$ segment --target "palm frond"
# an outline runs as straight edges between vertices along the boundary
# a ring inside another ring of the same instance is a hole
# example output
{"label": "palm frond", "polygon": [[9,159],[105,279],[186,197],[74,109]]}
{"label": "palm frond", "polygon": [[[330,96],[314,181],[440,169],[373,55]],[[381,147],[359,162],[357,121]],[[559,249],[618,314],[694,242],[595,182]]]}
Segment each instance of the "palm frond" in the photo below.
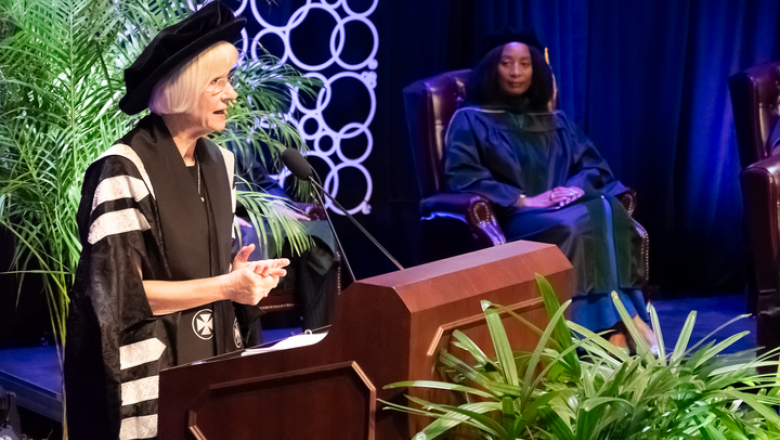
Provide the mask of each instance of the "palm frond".
{"label": "palm frond", "polygon": [[[76,222],[82,180],[87,167],[142,116],[129,117],[118,110],[118,101],[123,92],[123,71],[162,28],[180,21],[191,13],[186,2],[121,0],[0,0],[0,142],[0,224],[12,232],[16,240],[13,271],[42,274],[57,341],[63,341],[68,305],[67,289],[72,284],[81,249]],[[277,155],[284,147],[303,145],[295,127],[283,114],[294,93],[313,93],[316,84],[288,66],[276,66],[274,59],[265,59],[241,66],[244,95],[236,104],[230,120],[230,129],[214,136],[217,141],[229,140],[244,148],[258,148],[261,143],[269,144]],[[286,236],[295,251],[303,249],[310,243],[298,220],[274,212],[272,203],[281,203],[263,194],[240,194],[239,199],[247,208],[261,233],[280,240]]]}

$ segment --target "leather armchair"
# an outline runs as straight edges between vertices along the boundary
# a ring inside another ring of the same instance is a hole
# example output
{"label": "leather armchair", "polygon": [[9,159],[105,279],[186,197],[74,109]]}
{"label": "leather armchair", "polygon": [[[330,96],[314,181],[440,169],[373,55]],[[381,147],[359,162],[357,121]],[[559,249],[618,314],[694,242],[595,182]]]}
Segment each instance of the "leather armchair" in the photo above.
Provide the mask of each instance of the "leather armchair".
{"label": "leather armchair", "polygon": [[[420,203],[420,213],[422,222],[423,248],[427,261],[445,258],[483,248],[506,243],[506,239],[494,213],[492,201],[478,195],[463,193],[448,193],[444,175],[444,141],[447,129],[452,116],[466,98],[466,85],[470,73],[470,69],[442,73],[433,77],[414,82],[403,90],[405,108],[419,188],[422,199]],[[649,275],[648,259],[649,241],[647,231],[635,221],[638,231],[644,240],[642,252],[645,269],[645,279]],[[636,205],[636,192],[630,189],[619,198],[631,215]],[[550,104],[551,109],[559,107],[557,89]]]}
{"label": "leather armchair", "polygon": [[780,118],[778,111],[780,107],[780,61],[752,67],[731,77],[729,85],[741,165],[743,169],[740,175],[743,198],[745,228],[750,250],[749,309],[757,315],[757,337],[759,346],[776,347],[780,345],[780,298],[778,294],[778,270],[780,266],[780,225],[778,210],[780,202],[780,155],[773,155],[768,144],[770,134]]}
{"label": "leather armchair", "polygon": [[477,194],[447,194],[444,178],[443,158],[444,138],[451,118],[465,97],[466,85],[470,69],[442,73],[434,77],[415,82],[403,90],[404,100],[419,188],[422,199],[420,206],[423,238],[426,242],[423,248],[428,261],[449,257],[457,254],[506,243],[506,239],[493,213],[492,202]]}

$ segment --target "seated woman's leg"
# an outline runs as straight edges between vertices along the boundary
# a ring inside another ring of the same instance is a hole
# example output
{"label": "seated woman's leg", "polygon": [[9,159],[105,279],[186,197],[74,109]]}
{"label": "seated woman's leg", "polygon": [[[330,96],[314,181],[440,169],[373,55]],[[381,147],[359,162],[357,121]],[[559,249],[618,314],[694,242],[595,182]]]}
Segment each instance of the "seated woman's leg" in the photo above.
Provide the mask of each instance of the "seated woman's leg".
{"label": "seated woman's leg", "polygon": [[[571,306],[571,320],[595,332],[605,331],[613,328],[622,321],[618,312],[609,293],[593,294],[583,297],[573,298]],[[641,317],[639,311],[635,306],[634,302],[622,291],[617,291],[619,299],[626,309],[629,315],[636,321],[644,322]]]}
{"label": "seated woman's leg", "polygon": [[651,347],[657,347],[657,340],[651,327],[649,326],[650,318],[647,312],[646,305],[642,291],[639,289],[633,289],[626,294],[627,299],[631,301],[634,307],[638,312],[636,316],[633,316],[633,320],[639,331]]}
{"label": "seated woman's leg", "polygon": [[583,204],[576,203],[560,209],[525,209],[512,211],[501,216],[500,221],[503,230],[508,241],[526,240],[557,245],[574,267],[574,286],[573,297],[585,296],[592,291],[592,266],[586,262],[592,260],[592,228],[587,208]]}
{"label": "seated woman's leg", "polygon": [[[557,245],[574,266],[574,283],[571,314],[572,320],[596,332],[614,329],[621,319],[612,301],[610,291],[617,291],[621,301],[650,345],[656,345],[652,331],[646,323],[648,319],[641,291],[637,289],[621,289],[616,277],[617,271],[615,260],[604,256],[606,244],[596,242],[612,236],[614,226],[610,227],[607,214],[602,214],[608,205],[598,197],[554,210],[517,210],[502,217],[502,224],[507,240],[512,241],[519,239],[548,243]],[[626,334],[615,333],[614,338],[616,345],[627,346]],[[615,245],[626,242],[609,239]]]}
{"label": "seated woman's leg", "polygon": [[573,265],[574,279],[572,297],[577,298],[584,297],[593,293],[605,293],[607,289],[598,290],[594,282],[596,278],[594,273],[597,269],[593,262],[594,258],[594,231],[588,208],[584,204],[575,203],[560,209],[527,209],[517,210],[506,214],[501,217],[501,225],[508,241],[526,240],[556,245]]}

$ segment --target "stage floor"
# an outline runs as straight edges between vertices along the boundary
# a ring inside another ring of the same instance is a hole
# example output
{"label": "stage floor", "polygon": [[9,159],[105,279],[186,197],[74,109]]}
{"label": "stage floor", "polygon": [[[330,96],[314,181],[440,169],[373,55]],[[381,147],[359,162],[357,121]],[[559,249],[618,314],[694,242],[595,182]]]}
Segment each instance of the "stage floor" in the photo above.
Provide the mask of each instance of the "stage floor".
{"label": "stage floor", "polygon": [[[0,351],[0,386],[17,394],[18,405],[56,421],[62,421],[62,397],[61,390],[62,382],[59,365],[55,348],[51,346],[4,350]],[[654,303],[659,315],[665,344],[671,351],[675,344],[686,319],[691,310],[697,310],[697,319],[691,339],[691,343],[695,343],[731,319],[747,311],[745,296],[729,296],[658,301]],[[752,332],[723,352],[732,353],[756,348],[755,321],[752,317],[738,321],[715,335],[717,342],[745,330]],[[264,330],[263,334],[266,341],[278,340],[302,332],[298,327],[288,329]]]}
{"label": "stage floor", "polygon": [[[747,314],[747,299],[743,294],[736,296],[729,296],[697,298],[658,301],[653,303],[658,312],[665,343],[667,350],[673,349],[689,313],[693,310],[697,311],[696,321],[689,346],[697,342],[733,318],[743,314]],[[720,341],[743,331],[749,331],[749,334],[724,351],[724,353],[734,353],[756,348],[756,320],[751,316],[734,323],[717,333],[715,339]]]}
{"label": "stage floor", "polygon": [[62,378],[56,350],[54,346],[39,347],[11,349],[0,351],[0,386],[9,391],[16,393],[18,405],[53,420],[62,421]]}

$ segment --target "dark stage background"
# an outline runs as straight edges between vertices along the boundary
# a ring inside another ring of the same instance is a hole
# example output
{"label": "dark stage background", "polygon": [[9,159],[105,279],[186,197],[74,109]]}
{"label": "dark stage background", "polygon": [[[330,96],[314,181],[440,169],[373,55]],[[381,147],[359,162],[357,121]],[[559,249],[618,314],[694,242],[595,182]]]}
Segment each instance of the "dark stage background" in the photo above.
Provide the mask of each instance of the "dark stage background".
{"label": "dark stage background", "polygon": [[[406,266],[421,264],[418,209],[419,197],[402,99],[402,89],[413,81],[447,71],[473,66],[482,38],[505,25],[535,27],[542,42],[547,45],[559,85],[562,109],[591,137],[619,178],[639,192],[639,204],[635,217],[650,231],[651,283],[661,286],[666,296],[741,293],[746,279],[738,156],[726,78],[749,66],[780,59],[780,3],[776,0],[733,1],[719,0],[606,1],[600,0],[381,0],[370,17],[379,32],[375,117],[371,126],[375,148],[364,164],[374,179],[370,214],[356,216]],[[0,276],[3,294],[0,310],[14,311],[13,318],[1,318],[0,335],[37,316],[36,329],[48,328],[44,302],[36,285],[26,286],[21,302],[16,304],[16,277]],[[338,217],[336,224],[359,279],[395,269],[344,217]],[[309,23],[290,35],[312,53],[326,48],[333,24],[319,23],[313,14]],[[274,23],[285,23],[305,0],[250,0]],[[365,194],[364,181],[345,174],[338,197],[348,205]],[[348,60],[353,50],[361,60],[372,43],[371,36],[352,38],[342,57]],[[349,110],[361,113],[361,97],[355,97],[356,105],[345,104],[346,113],[325,115],[333,120],[355,120]],[[5,233],[0,244],[0,264],[4,269],[9,264],[12,247]],[[372,0],[347,0],[354,11],[366,11]],[[224,0],[237,10],[243,0]],[[29,331],[28,340],[37,340],[40,333]]]}
{"label": "dark stage background", "polygon": [[[642,1],[380,0],[377,10],[370,17],[379,30],[377,110],[372,126],[375,148],[365,164],[375,179],[371,214],[357,216],[405,265],[421,264],[417,208],[419,197],[402,100],[402,88],[414,81],[446,71],[473,66],[482,37],[507,24],[518,27],[533,26],[549,52],[559,85],[562,109],[590,136],[621,181],[637,190],[639,205],[635,217],[650,231],[651,281],[666,291],[697,295],[741,291],[746,278],[738,156],[727,84],[728,76],[752,65],[780,59],[780,3],[775,0],[737,1]],[[358,278],[393,270],[391,265],[342,218],[337,224]],[[266,6],[277,14],[296,9],[299,3],[282,1]],[[368,1],[350,1],[353,10],[367,10]]]}

